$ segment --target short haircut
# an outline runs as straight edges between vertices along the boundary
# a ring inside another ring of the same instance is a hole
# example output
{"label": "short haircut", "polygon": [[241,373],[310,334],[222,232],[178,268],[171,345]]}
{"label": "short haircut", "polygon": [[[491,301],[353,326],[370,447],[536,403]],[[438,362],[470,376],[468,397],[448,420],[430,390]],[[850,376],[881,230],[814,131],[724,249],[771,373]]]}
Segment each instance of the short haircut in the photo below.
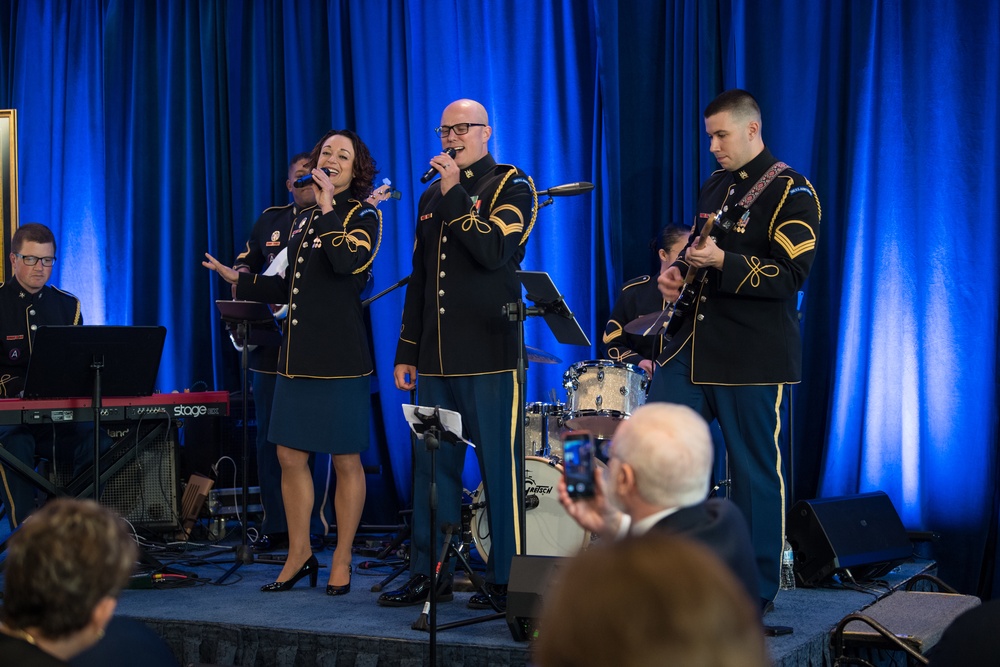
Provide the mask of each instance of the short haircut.
{"label": "short haircut", "polygon": [[331,130],[324,134],[312,150],[310,154],[308,167],[311,169],[317,166],[323,145],[330,137],[338,135],[348,138],[352,143],[355,155],[353,169],[353,177],[349,189],[353,198],[363,201],[371,194],[374,177],[378,172],[375,161],[368,148],[355,132],[345,129],[343,130]]}
{"label": "short haircut", "polygon": [[761,121],[761,113],[759,105],[751,93],[741,89],[730,89],[720,94],[705,108],[704,115],[706,119],[719,113],[729,111],[734,119],[743,122],[748,122],[752,120]]}
{"label": "short haircut", "polygon": [[6,569],[2,619],[4,624],[15,629],[38,628],[45,638],[56,639],[68,636],[82,629],[90,622],[93,611],[103,597],[116,597],[128,582],[137,558],[137,547],[129,535],[122,520],[92,500],[64,499],[51,501],[25,521],[11,538],[5,565]]}
{"label": "short haircut", "polygon": [[20,253],[24,243],[29,242],[40,244],[51,243],[55,252],[56,244],[54,235],[48,227],[40,223],[28,223],[19,227],[12,236],[11,247],[13,253]]}
{"label": "short haircut", "polygon": [[637,492],[645,502],[661,507],[687,507],[705,500],[708,493],[714,452],[708,424],[697,412],[687,406],[658,402],[652,402],[639,407],[618,428],[614,437],[614,455],[634,469]]}
{"label": "short haircut", "polygon": [[682,665],[686,667],[762,667],[769,665],[759,613],[735,575],[706,547],[682,537],[653,533],[593,547],[570,560],[562,567],[543,604],[533,656],[538,667],[588,667],[592,666],[643,667],[651,665]]}
{"label": "short haircut", "polygon": [[300,161],[304,160],[308,162],[311,157],[311,152],[302,152],[297,154],[293,155],[288,164],[288,169],[290,172],[294,165]]}

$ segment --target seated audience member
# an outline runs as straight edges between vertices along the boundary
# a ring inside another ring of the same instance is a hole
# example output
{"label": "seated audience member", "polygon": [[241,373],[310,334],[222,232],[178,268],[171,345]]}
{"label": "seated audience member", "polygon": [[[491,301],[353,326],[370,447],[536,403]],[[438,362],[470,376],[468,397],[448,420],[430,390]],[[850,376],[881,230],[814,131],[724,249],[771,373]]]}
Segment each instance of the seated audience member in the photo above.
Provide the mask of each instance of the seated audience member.
{"label": "seated audience member", "polygon": [[0,612],[0,667],[48,667],[68,664],[68,660],[99,641],[115,610],[119,593],[127,583],[136,562],[137,548],[120,519],[92,500],[55,499],[34,514],[11,538],[5,565],[5,584],[3,606]]}
{"label": "seated audience member", "polygon": [[737,507],[726,499],[706,499],[714,455],[709,426],[695,411],[685,406],[663,403],[651,403],[640,407],[619,426],[609,447],[606,480],[599,469],[595,474],[595,494],[592,498],[570,499],[563,479],[559,484],[560,502],[581,527],[608,540],[653,531],[683,535],[703,543],[719,557],[742,583],[751,600],[759,600],[758,580],[751,541],[745,519]]}
{"label": "seated audience member", "polygon": [[[567,562],[545,598],[538,625],[539,637],[533,650],[537,667],[645,667],[655,665],[674,665],[688,667],[763,667],[769,664],[758,612],[731,571],[704,545],[681,537],[652,533],[594,547]],[[599,583],[595,586],[581,585],[581,581]]]}

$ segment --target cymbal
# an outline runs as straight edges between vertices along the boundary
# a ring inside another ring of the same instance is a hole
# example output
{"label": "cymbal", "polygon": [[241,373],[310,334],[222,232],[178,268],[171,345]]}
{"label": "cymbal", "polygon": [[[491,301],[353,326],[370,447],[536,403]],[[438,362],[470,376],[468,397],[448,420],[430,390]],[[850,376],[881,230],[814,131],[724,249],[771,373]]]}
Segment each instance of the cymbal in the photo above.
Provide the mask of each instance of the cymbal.
{"label": "cymbal", "polygon": [[562,360],[554,355],[537,348],[530,346],[526,346],[527,359],[532,362],[550,364],[554,364],[561,363]]}
{"label": "cymbal", "polygon": [[669,322],[672,312],[672,308],[668,307],[667,309],[638,317],[625,325],[624,330],[628,333],[636,335],[655,335]]}

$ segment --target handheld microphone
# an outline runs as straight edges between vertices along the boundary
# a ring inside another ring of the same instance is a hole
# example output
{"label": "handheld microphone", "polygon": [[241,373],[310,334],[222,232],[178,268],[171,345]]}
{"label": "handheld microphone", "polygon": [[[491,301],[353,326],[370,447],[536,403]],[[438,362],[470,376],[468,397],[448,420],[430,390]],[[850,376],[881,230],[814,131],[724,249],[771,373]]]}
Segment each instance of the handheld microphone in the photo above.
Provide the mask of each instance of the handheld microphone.
{"label": "handheld microphone", "polygon": [[[438,174],[438,171],[432,166],[428,171],[424,173],[420,180],[421,183],[427,183]],[[455,148],[450,147],[443,150],[442,152],[448,155],[449,157],[454,158],[456,154]]]}
{"label": "handheld microphone", "polygon": [[[313,185],[314,179],[311,173],[303,176],[293,182],[293,187],[297,188],[301,188]],[[332,173],[330,169],[324,167],[320,169],[329,176]]]}

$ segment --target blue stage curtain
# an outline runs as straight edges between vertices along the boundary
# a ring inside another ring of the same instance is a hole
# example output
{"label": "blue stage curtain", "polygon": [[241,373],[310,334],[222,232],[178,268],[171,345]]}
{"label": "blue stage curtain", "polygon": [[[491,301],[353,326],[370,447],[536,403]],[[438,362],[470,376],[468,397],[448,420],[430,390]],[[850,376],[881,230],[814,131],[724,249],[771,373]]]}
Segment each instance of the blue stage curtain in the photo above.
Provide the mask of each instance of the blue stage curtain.
{"label": "blue stage curtain", "polygon": [[[788,0],[649,1],[349,0],[305,3],[288,0],[0,0],[0,107],[18,109],[21,221],[42,221],[55,229],[61,247],[53,282],[80,295],[88,323],[165,324],[169,330],[158,387],[237,388],[239,362],[226,341],[213,302],[229,289],[199,265],[202,251],[231,262],[260,210],[286,200],[286,162],[330,128],[356,128],[404,199],[383,204],[385,234],[375,266],[377,291],[409,273],[420,175],[441,145],[432,132],[446,103],[463,96],[481,99],[490,111],[495,157],[523,167],[541,188],[584,179],[598,184],[592,196],[558,200],[540,210],[523,268],[550,272],[590,339],[590,348],[560,345],[537,317],[525,323],[526,342],[560,356],[562,363],[530,367],[526,400],[563,400],[562,373],[573,362],[601,357],[603,325],[621,283],[655,267],[648,243],[665,221],[690,222],[700,182],[716,167],[703,132],[702,108],[724,87],[746,87],[762,102],[764,139],[773,153],[812,179],[824,206],[820,250],[803,298],[804,382],[795,389],[794,492],[798,499],[882,489],[889,493],[908,527],[942,532],[936,551],[944,575],[967,590],[993,585],[997,523],[997,220],[999,10],[996,3],[941,0],[805,3]],[[392,364],[404,290],[396,290],[370,306],[379,396],[395,489],[404,500],[410,492],[409,443],[398,405],[408,398],[392,386]]]}

